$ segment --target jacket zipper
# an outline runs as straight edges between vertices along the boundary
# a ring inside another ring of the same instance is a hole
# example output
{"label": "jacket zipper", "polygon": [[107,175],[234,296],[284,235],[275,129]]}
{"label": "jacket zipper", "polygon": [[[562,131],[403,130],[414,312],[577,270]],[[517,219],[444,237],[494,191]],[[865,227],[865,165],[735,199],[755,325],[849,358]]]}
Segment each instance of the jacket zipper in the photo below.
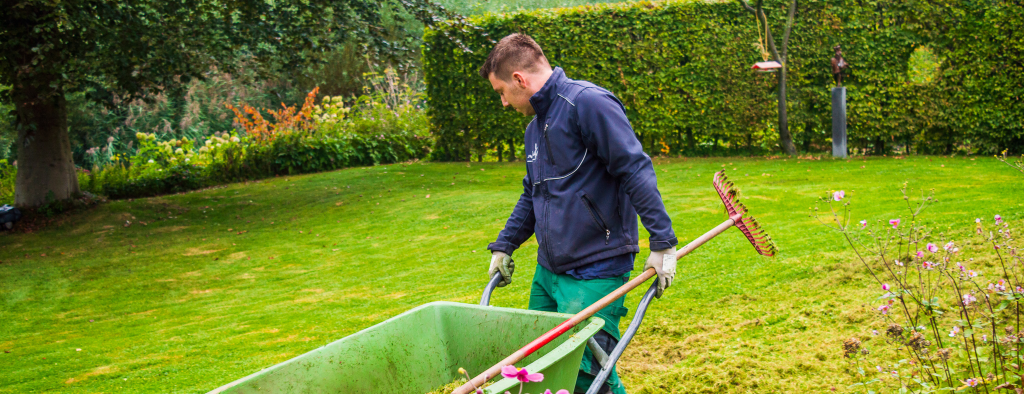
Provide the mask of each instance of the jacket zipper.
{"label": "jacket zipper", "polygon": [[543,132],[543,137],[544,137],[548,160],[549,164],[554,165],[552,152],[551,149],[551,145],[548,136],[548,128],[549,126],[546,122]]}
{"label": "jacket zipper", "polygon": [[591,214],[592,218],[605,230],[606,240],[606,245],[609,244],[610,238],[610,230],[601,216],[594,206],[592,202],[587,195],[583,194],[581,198],[587,206],[588,210]]}
{"label": "jacket zipper", "polygon": [[544,250],[546,257],[547,262],[554,268],[554,262],[551,256],[550,247],[549,228],[549,224],[548,209],[550,205],[550,196],[545,189],[545,199],[543,223],[544,237]]}

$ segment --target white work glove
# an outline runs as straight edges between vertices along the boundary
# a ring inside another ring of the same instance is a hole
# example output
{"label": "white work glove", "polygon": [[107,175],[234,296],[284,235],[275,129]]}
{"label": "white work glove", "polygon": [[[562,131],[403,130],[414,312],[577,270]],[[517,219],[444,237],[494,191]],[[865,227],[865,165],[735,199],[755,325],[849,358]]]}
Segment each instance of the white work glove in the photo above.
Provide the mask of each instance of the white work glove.
{"label": "white work glove", "polygon": [[652,251],[643,269],[645,271],[650,268],[654,268],[657,274],[657,284],[656,297],[660,299],[664,292],[672,283],[676,270],[676,248],[672,247],[668,249],[657,251]]}
{"label": "white work glove", "polygon": [[515,266],[511,257],[504,253],[499,251],[492,252],[492,256],[488,273],[488,278],[492,278],[495,272],[500,272],[503,278],[497,285],[499,287],[503,287],[511,283]]}

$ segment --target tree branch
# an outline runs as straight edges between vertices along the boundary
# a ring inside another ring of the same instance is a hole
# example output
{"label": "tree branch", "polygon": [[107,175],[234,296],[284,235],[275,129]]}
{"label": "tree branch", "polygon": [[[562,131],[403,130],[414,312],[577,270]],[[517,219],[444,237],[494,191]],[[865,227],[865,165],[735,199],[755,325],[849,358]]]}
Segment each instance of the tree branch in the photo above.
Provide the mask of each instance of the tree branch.
{"label": "tree branch", "polygon": [[792,0],[789,10],[786,23],[782,45],[782,62],[785,63],[788,61],[788,44],[797,6],[797,0]]}
{"label": "tree branch", "polygon": [[755,9],[748,4],[745,0],[738,0],[741,5],[746,9],[751,12],[754,12],[756,15],[756,13]]}

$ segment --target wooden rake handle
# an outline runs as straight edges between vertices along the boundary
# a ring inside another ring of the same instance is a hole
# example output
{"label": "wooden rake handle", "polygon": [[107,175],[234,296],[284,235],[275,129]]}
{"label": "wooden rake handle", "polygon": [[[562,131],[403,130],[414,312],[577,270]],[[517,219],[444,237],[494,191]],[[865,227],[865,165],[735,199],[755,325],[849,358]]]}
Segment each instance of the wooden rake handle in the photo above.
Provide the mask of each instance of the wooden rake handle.
{"label": "wooden rake handle", "polygon": [[[514,365],[584,320],[592,316],[599,311],[656,275],[655,268],[649,268],[641,274],[586,308],[518,350],[455,390],[452,394],[470,394],[476,388],[498,375],[503,367],[507,365]],[[676,255],[677,259],[682,258],[708,241],[733,226],[739,218],[739,214],[734,218],[730,218],[677,251]]]}

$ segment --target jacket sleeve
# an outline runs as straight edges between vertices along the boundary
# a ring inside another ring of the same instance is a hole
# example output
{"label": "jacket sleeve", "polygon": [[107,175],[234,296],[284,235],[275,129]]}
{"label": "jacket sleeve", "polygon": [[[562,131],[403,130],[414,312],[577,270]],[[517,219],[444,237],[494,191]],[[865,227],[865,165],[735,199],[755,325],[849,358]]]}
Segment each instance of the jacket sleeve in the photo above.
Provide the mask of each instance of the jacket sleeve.
{"label": "jacket sleeve", "polygon": [[492,252],[499,251],[510,255],[534,234],[534,228],[536,219],[533,211],[532,188],[528,176],[524,176],[523,183],[524,190],[514,208],[504,228],[499,234],[496,241],[489,244],[487,248]]}
{"label": "jacket sleeve", "polygon": [[678,244],[672,225],[657,187],[656,175],[650,157],[643,152],[642,146],[636,137],[626,116],[621,102],[610,93],[599,89],[590,88],[581,93],[576,100],[577,119],[585,145],[605,164],[608,172],[618,179],[634,208],[639,215],[642,223],[649,233],[650,250],[664,250]]}

